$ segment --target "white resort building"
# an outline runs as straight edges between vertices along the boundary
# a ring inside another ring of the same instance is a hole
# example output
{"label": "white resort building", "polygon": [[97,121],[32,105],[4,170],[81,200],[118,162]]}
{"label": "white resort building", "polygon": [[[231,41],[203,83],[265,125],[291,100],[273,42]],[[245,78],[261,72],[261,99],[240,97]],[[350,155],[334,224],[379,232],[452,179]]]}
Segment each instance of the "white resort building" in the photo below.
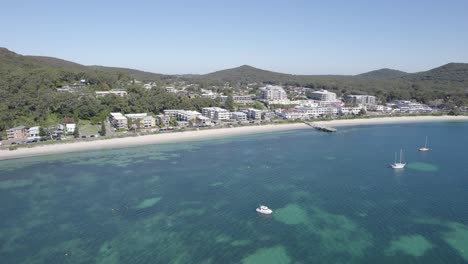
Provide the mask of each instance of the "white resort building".
{"label": "white resort building", "polygon": [[206,107],[208,108],[203,108],[202,111],[203,116],[207,117],[213,120],[229,120],[230,118],[230,112],[227,110],[222,108],[216,107]]}
{"label": "white resort building", "polygon": [[310,94],[311,99],[317,100],[320,101],[336,101],[336,93],[330,92],[326,90],[322,90],[318,91],[315,91]]}
{"label": "white resort building", "polygon": [[262,87],[260,89],[260,98],[264,100],[271,101],[279,101],[287,99],[287,95],[283,88],[284,87],[278,86],[266,85],[268,86]]}

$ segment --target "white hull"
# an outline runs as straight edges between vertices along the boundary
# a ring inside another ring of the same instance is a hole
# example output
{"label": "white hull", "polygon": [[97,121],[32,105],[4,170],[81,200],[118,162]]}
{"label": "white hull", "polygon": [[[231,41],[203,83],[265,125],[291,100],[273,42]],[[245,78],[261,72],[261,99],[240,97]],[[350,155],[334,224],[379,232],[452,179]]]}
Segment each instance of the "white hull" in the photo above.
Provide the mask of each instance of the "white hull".
{"label": "white hull", "polygon": [[391,164],[391,167],[394,169],[402,169],[404,168],[406,164],[404,163],[393,163],[395,164]]}
{"label": "white hull", "polygon": [[268,214],[266,215],[272,214],[273,211],[272,210],[265,206],[261,206],[258,208],[256,208],[256,211],[259,213],[264,214]]}
{"label": "white hull", "polygon": [[402,159],[403,153],[402,149],[401,151],[400,149],[400,160],[398,163],[396,157],[397,157],[395,152],[395,162],[389,165],[394,169],[403,169],[405,167],[406,163],[403,163]]}

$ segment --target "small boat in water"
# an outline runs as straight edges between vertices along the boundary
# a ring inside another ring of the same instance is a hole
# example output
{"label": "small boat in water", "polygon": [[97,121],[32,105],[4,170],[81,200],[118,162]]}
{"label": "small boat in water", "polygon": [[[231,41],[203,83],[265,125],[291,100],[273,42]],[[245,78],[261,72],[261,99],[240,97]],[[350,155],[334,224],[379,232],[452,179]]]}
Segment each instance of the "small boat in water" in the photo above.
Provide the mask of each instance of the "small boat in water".
{"label": "small boat in water", "polygon": [[426,137],[425,146],[421,148],[419,148],[419,151],[422,152],[426,152],[430,150],[431,149],[427,148],[427,135]]}
{"label": "small boat in water", "polygon": [[397,155],[395,152],[395,162],[391,164],[391,167],[394,169],[403,169],[405,167],[406,163],[403,163],[402,158],[403,154],[401,149],[400,151],[400,161],[398,162],[396,161],[397,157]]}
{"label": "small boat in water", "polygon": [[256,208],[256,210],[258,213],[267,214],[272,214],[273,211],[266,206],[262,205],[260,207]]}

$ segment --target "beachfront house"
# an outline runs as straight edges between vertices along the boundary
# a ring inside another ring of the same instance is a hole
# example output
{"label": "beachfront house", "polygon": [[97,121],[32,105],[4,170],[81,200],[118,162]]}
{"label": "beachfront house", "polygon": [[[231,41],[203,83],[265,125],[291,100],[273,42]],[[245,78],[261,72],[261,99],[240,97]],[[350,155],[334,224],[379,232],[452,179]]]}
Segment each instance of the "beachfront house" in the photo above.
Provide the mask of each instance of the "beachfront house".
{"label": "beachfront house", "polygon": [[34,126],[36,127],[32,127],[28,129],[28,139],[36,139],[40,138],[39,133],[40,127],[38,126]]}
{"label": "beachfront house", "polygon": [[202,115],[198,115],[200,116],[197,116],[196,120],[199,125],[206,126],[210,126],[212,125],[211,120],[211,119]]}
{"label": "beachfront house", "polygon": [[19,126],[7,130],[7,139],[10,140],[23,140],[27,138],[28,136],[28,131],[26,127],[24,126]]}
{"label": "beachfront house", "polygon": [[64,129],[65,133],[74,133],[76,126],[75,121],[73,117],[65,117],[64,120]]}

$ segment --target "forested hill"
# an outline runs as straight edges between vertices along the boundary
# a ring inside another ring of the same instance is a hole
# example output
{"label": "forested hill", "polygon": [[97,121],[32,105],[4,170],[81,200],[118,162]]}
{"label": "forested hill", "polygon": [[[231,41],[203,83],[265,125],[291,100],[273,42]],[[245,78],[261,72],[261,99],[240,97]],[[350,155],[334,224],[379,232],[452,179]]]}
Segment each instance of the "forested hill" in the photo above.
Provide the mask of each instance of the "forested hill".
{"label": "forested hill", "polygon": [[25,73],[30,70],[42,70],[64,76],[68,76],[65,81],[82,78],[90,81],[94,83],[105,83],[110,86],[118,79],[135,79],[143,81],[159,81],[174,78],[170,76],[131,69],[100,66],[86,66],[73,62],[57,58],[44,56],[25,56],[17,54],[5,48],[0,48],[0,70],[8,71],[19,70],[23,71]]}
{"label": "forested hill", "polygon": [[222,81],[234,83],[240,82],[241,83],[251,83],[255,82],[260,83],[293,84],[294,83],[304,83],[308,81],[320,80],[333,78],[334,79],[343,79],[351,76],[337,75],[298,75],[275,72],[256,68],[248,65],[242,65],[242,66],[234,68],[222,70],[215,72],[203,75],[197,77],[206,79]]}
{"label": "forested hill", "polygon": [[458,82],[466,84],[468,83],[468,63],[449,63],[439,67],[435,68],[428,71],[416,73],[404,76],[402,78],[413,81],[432,81],[436,82],[440,81],[445,82]]}
{"label": "forested hill", "polygon": [[408,73],[402,71],[391,69],[385,68],[383,69],[382,69],[356,75],[356,77],[362,78],[373,79],[393,79],[402,77],[406,75],[408,75]]}
{"label": "forested hill", "polygon": [[287,84],[296,82],[302,84],[313,83],[317,81],[324,80],[351,81],[350,82],[366,79],[371,80],[386,80],[398,82],[401,81],[444,81],[456,83],[468,81],[468,63],[450,63],[440,67],[426,71],[417,73],[407,73],[402,71],[386,68],[368,72],[352,76],[353,75],[297,75],[274,72],[260,69],[251,66],[245,65],[235,68],[223,70],[207,74],[194,77],[195,78],[202,78],[230,82],[240,82],[244,83],[253,82],[267,82]]}
{"label": "forested hill", "polygon": [[[154,89],[148,90],[131,83],[137,75],[142,82],[147,76],[149,80],[159,80],[166,76],[127,69],[86,66],[54,58],[44,57],[22,56],[1,47],[0,52],[0,138],[5,137],[4,130],[19,125],[31,126],[40,125],[46,126],[63,122],[63,117],[73,117],[77,120],[93,120],[97,122],[102,121],[111,112],[121,112],[126,113],[145,112],[157,114],[168,108],[199,110],[203,107],[216,105],[216,101],[208,98],[196,98],[192,99],[182,95],[168,93],[163,89]],[[87,80],[90,84],[84,91],[75,93],[65,92],[58,92],[55,88],[82,80]],[[107,90],[114,88],[124,88],[129,93],[127,97],[108,96],[99,99],[95,97],[93,90]],[[156,82],[159,87],[163,87],[165,83],[160,84]]]}

